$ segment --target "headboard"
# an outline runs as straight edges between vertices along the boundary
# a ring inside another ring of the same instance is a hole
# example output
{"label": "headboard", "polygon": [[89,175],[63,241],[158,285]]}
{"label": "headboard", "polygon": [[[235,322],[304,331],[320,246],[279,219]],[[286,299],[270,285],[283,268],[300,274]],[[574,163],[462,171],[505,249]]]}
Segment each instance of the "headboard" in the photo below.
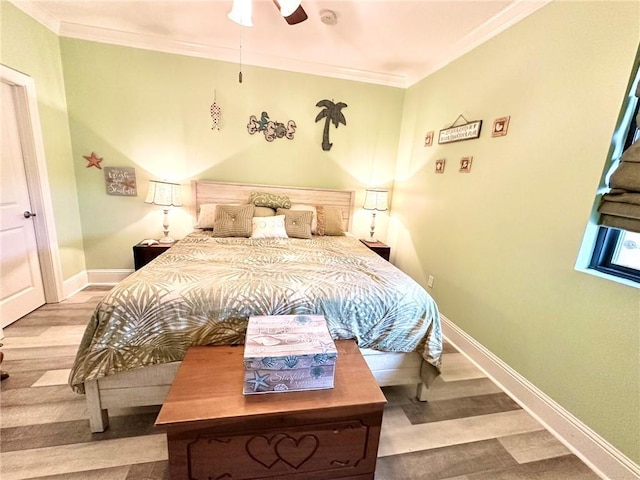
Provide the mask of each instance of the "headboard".
{"label": "headboard", "polygon": [[352,224],[352,214],[354,205],[355,191],[347,190],[278,186],[232,183],[197,180],[191,182],[194,210],[194,219],[196,218],[201,204],[212,203],[218,204],[247,203],[251,191],[262,191],[287,195],[292,203],[334,206],[338,207],[342,212],[344,227],[346,231],[350,231]]}

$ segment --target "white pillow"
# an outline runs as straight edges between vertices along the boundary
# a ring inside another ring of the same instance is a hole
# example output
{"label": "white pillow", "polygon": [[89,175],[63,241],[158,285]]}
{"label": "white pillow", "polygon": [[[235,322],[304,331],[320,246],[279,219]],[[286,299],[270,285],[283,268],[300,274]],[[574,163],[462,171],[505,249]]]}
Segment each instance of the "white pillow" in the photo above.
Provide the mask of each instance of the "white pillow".
{"label": "white pillow", "polygon": [[277,216],[265,217],[252,217],[252,233],[251,238],[288,238],[285,227],[285,215],[275,215]]}
{"label": "white pillow", "polygon": [[308,211],[312,211],[313,213],[311,227],[311,231],[312,235],[315,235],[317,230],[317,210],[315,205],[301,204],[291,204],[290,210]]}
{"label": "white pillow", "polygon": [[208,229],[212,229],[214,225],[215,218],[216,204],[201,204],[200,206],[197,223],[194,228]]}

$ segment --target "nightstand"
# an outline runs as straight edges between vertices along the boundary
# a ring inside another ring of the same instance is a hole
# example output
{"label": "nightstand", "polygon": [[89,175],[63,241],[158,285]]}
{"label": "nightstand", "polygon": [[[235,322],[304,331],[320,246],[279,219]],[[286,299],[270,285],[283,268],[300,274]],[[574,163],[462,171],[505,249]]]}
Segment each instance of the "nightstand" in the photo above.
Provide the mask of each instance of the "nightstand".
{"label": "nightstand", "polygon": [[369,242],[363,239],[360,239],[361,244],[362,243],[371,250],[389,262],[390,256],[390,247],[382,242],[379,241],[375,242]]}
{"label": "nightstand", "polygon": [[133,246],[134,262],[135,270],[138,270],[174,245],[174,243],[170,244],[161,244],[147,245],[137,244]]}

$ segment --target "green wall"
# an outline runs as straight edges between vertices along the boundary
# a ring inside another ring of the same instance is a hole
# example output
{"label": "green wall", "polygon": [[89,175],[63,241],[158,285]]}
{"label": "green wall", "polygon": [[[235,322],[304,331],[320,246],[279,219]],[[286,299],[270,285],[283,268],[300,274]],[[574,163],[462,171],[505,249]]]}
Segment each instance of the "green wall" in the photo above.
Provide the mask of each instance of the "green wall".
{"label": "green wall", "polygon": [[[631,74],[640,36],[640,5],[636,2],[564,2],[551,4],[409,89],[406,93],[393,203],[395,263],[426,286],[428,275],[436,277],[432,292],[443,314],[637,463],[640,458],[640,290],[575,271],[574,266],[610,146],[612,135]],[[446,128],[462,113],[468,120],[484,120],[480,139],[423,147],[425,132]],[[511,116],[507,137],[491,138],[493,119]],[[457,173],[461,156],[473,156],[471,174]],[[434,161],[446,158],[445,174],[434,174]]]}
{"label": "green wall", "polygon": [[[404,93],[402,89],[260,68],[243,67],[243,84],[238,83],[238,64],[62,38],[61,45],[75,166],[88,268],[132,268],[131,245],[144,238],[161,236],[162,213],[158,208],[144,203],[148,179],[167,179],[182,182],[185,208],[172,210],[170,217],[171,232],[177,239],[193,229],[189,215],[190,179],[356,189],[360,203],[367,185],[391,185],[395,165]],[[106,195],[102,171],[87,167],[83,156],[92,152],[103,158],[102,166],[135,167],[139,197],[118,197]],[[272,119],[286,123],[292,119],[298,124],[293,140],[282,138],[268,143],[261,132],[251,136],[245,129],[251,115],[259,116],[265,110]],[[330,129],[331,150],[326,152],[321,149],[323,123],[314,123],[319,110],[315,103],[323,99],[345,102],[348,106],[342,110],[348,125]],[[222,111],[221,130],[211,130],[210,108],[214,94]],[[365,236],[369,219],[360,211],[356,218],[361,234]]]}
{"label": "green wall", "polygon": [[[637,463],[640,462],[637,433],[640,429],[640,296],[638,290],[575,271],[574,265],[603,168],[640,37],[638,2],[563,2],[550,5],[407,90],[244,66],[244,84],[237,84],[238,65],[228,63],[60,38],[6,2],[0,2],[2,29],[1,62],[35,77],[65,279],[85,269],[132,268],[131,245],[142,238],[160,235],[161,212],[143,202],[148,179],[166,178],[183,182],[186,207],[171,212],[171,232],[176,238],[191,230],[189,178],[357,189],[360,203],[365,185],[386,185],[394,188],[389,232],[396,264],[426,286],[428,274],[436,277],[432,292],[442,313]],[[87,167],[83,156],[93,152],[104,159],[101,165],[135,167],[139,197],[118,197],[105,194],[103,171]],[[447,127],[461,113],[469,120],[484,120],[482,136],[476,140],[424,147],[424,134]],[[296,120],[298,127],[294,140],[266,141],[245,131],[248,117],[264,111],[278,121]],[[325,98],[346,102],[347,127],[331,128],[332,151],[321,151],[322,126],[314,122],[317,101]],[[493,118],[512,116],[507,137],[490,138]],[[209,111],[214,94],[223,111],[221,131],[211,131]],[[457,173],[457,162],[466,154],[474,157],[471,174]],[[370,217],[356,211],[356,232],[365,236]],[[445,174],[433,174],[435,159],[447,158]]]}
{"label": "green wall", "polygon": [[48,177],[52,195],[52,202],[55,213],[55,223],[60,253],[60,259],[64,278],[67,279],[85,270],[85,259],[75,174],[72,161],[70,136],[60,50],[58,37],[53,33],[6,1],[0,1],[0,62],[4,65],[31,76],[34,80],[38,97],[37,101],[43,135]]}

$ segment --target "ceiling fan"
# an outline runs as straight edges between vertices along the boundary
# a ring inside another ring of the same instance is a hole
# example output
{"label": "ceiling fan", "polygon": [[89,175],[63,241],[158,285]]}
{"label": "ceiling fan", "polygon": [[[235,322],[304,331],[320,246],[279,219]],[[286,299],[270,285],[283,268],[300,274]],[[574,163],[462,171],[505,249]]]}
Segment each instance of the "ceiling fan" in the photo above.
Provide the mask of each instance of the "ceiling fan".
{"label": "ceiling fan", "polygon": [[[273,0],[273,3],[289,25],[295,25],[304,21],[308,18],[307,14],[301,5],[301,0]],[[232,10],[227,16],[232,20],[240,25],[249,27],[253,26],[252,17],[252,0],[233,0]]]}

